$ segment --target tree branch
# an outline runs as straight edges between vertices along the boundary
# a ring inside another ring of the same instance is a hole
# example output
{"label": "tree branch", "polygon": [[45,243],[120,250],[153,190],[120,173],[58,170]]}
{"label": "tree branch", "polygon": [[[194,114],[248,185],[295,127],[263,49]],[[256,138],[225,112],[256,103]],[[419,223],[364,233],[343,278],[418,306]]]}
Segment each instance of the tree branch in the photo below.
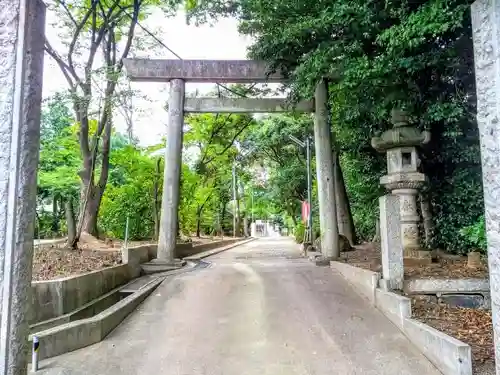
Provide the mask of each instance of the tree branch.
{"label": "tree branch", "polygon": [[76,22],[69,8],[62,2],[60,2],[69,17],[75,25],[75,29],[73,32],[73,36],[69,46],[67,58],[68,60],[68,65],[70,73],[78,84],[81,84],[81,80],[76,73],[73,60],[73,54],[79,37],[84,27],[90,16],[95,10],[95,6],[98,0],[92,0],[90,7],[83,16],[80,22]]}
{"label": "tree branch", "polygon": [[45,36],[44,47],[45,51],[55,60],[59,67],[61,71],[65,77],[67,81],[71,91],[73,92],[75,88],[75,83],[72,78],[69,72],[69,67],[59,55],[53,48],[47,38]]}
{"label": "tree branch", "polygon": [[[253,119],[250,119],[233,137],[230,143],[220,152],[216,153],[216,156],[221,156],[225,154],[233,145],[236,140],[241,134],[253,121]],[[212,157],[205,163],[207,164],[214,160],[215,158],[216,157]]]}

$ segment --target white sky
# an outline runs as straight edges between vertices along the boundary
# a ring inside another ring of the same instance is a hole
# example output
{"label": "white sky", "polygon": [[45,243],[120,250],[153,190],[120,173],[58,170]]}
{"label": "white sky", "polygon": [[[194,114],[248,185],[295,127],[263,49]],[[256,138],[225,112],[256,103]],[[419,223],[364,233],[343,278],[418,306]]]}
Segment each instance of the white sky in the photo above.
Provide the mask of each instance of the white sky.
{"label": "white sky", "polygon": [[[176,17],[168,19],[160,11],[141,23],[148,29],[152,31],[162,28],[162,32],[155,33],[156,37],[184,59],[246,59],[246,49],[250,44],[250,40],[238,34],[236,20],[232,19],[221,20],[213,28],[207,25],[198,27],[186,24],[184,14],[180,14]],[[156,83],[139,83],[133,82],[132,89],[139,90],[153,100],[153,104],[144,100],[134,99],[133,106],[142,109],[141,113],[134,117],[134,134],[139,138],[141,145],[150,145],[158,143],[165,132],[166,113],[163,107],[168,99],[166,84]],[[44,97],[52,95],[56,92],[67,88],[67,84],[59,69],[51,58],[46,54],[43,88]],[[214,84],[187,84],[187,91],[208,91],[213,89]],[[169,51],[158,45],[157,55],[163,58],[176,58]],[[125,133],[125,123],[122,117],[116,117],[115,126],[118,131]],[[48,25],[46,31],[50,41],[55,45],[56,31]]]}

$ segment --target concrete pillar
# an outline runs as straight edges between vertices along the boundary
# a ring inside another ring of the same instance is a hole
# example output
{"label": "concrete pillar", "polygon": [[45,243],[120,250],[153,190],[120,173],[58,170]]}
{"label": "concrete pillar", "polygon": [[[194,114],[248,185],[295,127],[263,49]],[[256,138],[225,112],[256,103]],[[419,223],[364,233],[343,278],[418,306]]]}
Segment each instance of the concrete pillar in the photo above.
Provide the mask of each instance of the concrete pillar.
{"label": "concrete pillar", "polygon": [[45,5],[40,0],[0,0],[0,92],[0,278],[1,282],[0,327],[0,375],[21,375],[27,373],[27,361],[29,350],[28,340],[29,328],[27,318],[31,301],[31,288],[33,245],[36,197],[37,169],[39,155],[40,119],[43,71],[45,18]]}
{"label": "concrete pillar", "polygon": [[170,94],[168,104],[168,113],[167,134],[164,169],[164,177],[159,239],[158,245],[157,260],[163,263],[174,263],[177,233],[178,210],[180,189],[180,180],[182,161],[182,146],[183,136],[184,114],[185,82],[179,79],[175,79],[170,82]]}
{"label": "concrete pillar", "polygon": [[329,122],[328,103],[328,91],[326,82],[322,80],[316,87],[315,96],[315,115],[314,128],[316,159],[318,194],[321,237],[321,248],[323,257],[327,259],[334,259],[339,257],[340,253],[339,247],[337,217],[334,183],[334,162],[332,150],[332,136]]}
{"label": "concrete pillar", "polygon": [[493,0],[476,0],[471,7],[477,99],[477,119],[480,136],[483,183],[484,195],[490,283],[492,315],[495,347],[496,374],[500,375],[500,218],[500,63],[500,6],[500,2]]}
{"label": "concrete pillar", "polygon": [[401,217],[400,202],[401,198],[397,195],[386,195],[379,198],[380,212],[380,225],[381,247],[382,267],[384,284],[389,289],[395,289],[402,290],[403,286],[404,274],[403,247],[401,225]]}

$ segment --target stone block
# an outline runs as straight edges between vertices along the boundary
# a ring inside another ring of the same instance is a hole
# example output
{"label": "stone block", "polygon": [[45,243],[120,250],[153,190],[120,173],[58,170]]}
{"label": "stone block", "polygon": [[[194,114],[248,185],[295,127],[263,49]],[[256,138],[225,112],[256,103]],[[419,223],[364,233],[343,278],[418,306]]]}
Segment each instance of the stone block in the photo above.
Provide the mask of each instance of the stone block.
{"label": "stone block", "polygon": [[477,268],[481,267],[482,264],[481,259],[481,254],[478,252],[470,252],[468,255],[468,259],[467,264],[468,268],[474,269]]}
{"label": "stone block", "polygon": [[470,293],[489,292],[489,281],[486,279],[471,278],[467,279],[448,279],[427,278],[423,279],[411,279],[404,282],[404,291],[408,294],[439,294],[465,292]]}
{"label": "stone block", "polygon": [[403,330],[404,318],[411,318],[411,300],[406,297],[398,295],[389,291],[384,291],[380,289],[376,289],[376,300],[375,305],[388,319],[402,330]]}
{"label": "stone block", "polygon": [[456,339],[425,324],[411,318],[411,303],[410,299],[396,294],[392,292],[388,292],[377,289],[376,294],[376,307],[403,332],[410,342],[416,346],[443,375],[472,375],[472,358],[470,346]]}
{"label": "stone block", "polygon": [[404,276],[403,253],[403,244],[401,236],[400,196],[394,195],[386,195],[379,198],[380,214],[381,247],[382,261],[382,271],[383,279],[387,280],[389,289],[402,289]]}
{"label": "stone block", "polygon": [[330,265],[333,271],[338,273],[351,284],[354,286],[358,293],[369,300],[371,304],[375,305],[375,293],[381,276],[379,273],[359,268],[343,263],[331,260]]}
{"label": "stone block", "polygon": [[472,375],[472,358],[470,346],[425,324],[409,318],[405,318],[403,322],[403,332],[409,339],[436,367],[443,375]]}

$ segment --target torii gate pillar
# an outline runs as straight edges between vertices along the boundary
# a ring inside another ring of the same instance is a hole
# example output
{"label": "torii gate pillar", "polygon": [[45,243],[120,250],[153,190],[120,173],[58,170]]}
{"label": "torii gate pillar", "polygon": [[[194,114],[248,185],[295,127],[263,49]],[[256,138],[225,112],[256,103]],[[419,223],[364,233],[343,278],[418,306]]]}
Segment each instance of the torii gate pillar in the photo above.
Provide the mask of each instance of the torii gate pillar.
{"label": "torii gate pillar", "polygon": [[168,115],[164,175],[161,216],[157,255],[157,261],[161,263],[174,264],[177,230],[179,197],[180,195],[180,178],[182,162],[182,148],[183,134],[184,112],[185,82],[180,79],[173,79],[170,83],[170,94],[168,102]]}

